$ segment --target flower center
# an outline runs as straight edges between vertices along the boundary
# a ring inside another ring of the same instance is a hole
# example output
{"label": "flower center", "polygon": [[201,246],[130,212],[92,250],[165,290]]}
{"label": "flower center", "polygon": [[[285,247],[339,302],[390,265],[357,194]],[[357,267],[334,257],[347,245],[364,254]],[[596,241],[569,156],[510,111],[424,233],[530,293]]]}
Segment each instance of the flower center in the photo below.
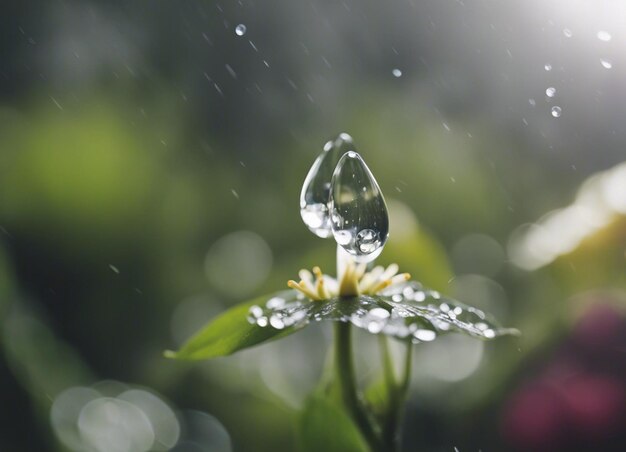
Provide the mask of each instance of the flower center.
{"label": "flower center", "polygon": [[410,275],[406,273],[397,274],[399,269],[398,264],[392,264],[387,267],[377,266],[370,271],[366,271],[366,264],[357,264],[350,262],[347,266],[340,281],[328,275],[324,275],[318,266],[314,267],[311,272],[305,269],[299,271],[300,282],[292,280],[288,281],[288,286],[303,293],[306,297],[314,301],[322,300],[335,297],[350,297],[362,295],[374,295],[395,284],[403,283],[410,279]]}

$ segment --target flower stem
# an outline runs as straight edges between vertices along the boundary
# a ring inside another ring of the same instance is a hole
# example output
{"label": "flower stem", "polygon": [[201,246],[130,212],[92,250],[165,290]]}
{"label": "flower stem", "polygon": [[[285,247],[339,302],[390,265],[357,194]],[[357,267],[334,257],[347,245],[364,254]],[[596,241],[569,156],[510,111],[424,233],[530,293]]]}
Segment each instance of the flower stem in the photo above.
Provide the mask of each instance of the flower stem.
{"label": "flower stem", "polygon": [[384,376],[388,405],[381,422],[383,449],[386,451],[396,451],[400,449],[401,431],[401,427],[404,410],[404,405],[409,385],[412,362],[412,344],[408,343],[406,347],[405,364],[400,381],[396,381],[392,359],[387,338],[381,335],[379,341],[382,355]]}
{"label": "flower stem", "polygon": [[341,322],[336,322],[335,327],[334,350],[334,356],[337,386],[342,403],[360,430],[366,440],[373,450],[379,450],[379,440],[369,419],[365,411],[361,400],[358,395],[352,353],[351,326],[349,323]]}

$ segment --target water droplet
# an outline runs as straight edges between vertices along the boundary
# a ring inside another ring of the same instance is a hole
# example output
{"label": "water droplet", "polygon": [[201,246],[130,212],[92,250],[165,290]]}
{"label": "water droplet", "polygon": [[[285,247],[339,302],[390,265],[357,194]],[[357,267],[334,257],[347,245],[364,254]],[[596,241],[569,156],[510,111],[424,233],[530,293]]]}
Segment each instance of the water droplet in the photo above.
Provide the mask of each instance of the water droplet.
{"label": "water droplet", "polygon": [[552,65],[550,64],[545,64],[544,67],[545,71],[551,71],[552,69]]}
{"label": "water droplet", "polygon": [[536,103],[535,99],[531,98],[529,100],[529,104],[534,107],[536,104]]}
{"label": "water droplet", "polygon": [[550,87],[545,90],[547,96],[552,98],[553,97],[556,95],[556,88],[552,87]]}
{"label": "water droplet", "polygon": [[392,71],[393,76],[397,78],[401,77],[402,75],[402,71],[400,69],[396,68],[395,67]]}
{"label": "water droplet", "polygon": [[419,329],[412,335],[418,340],[424,342],[429,342],[435,340],[437,335],[435,331],[423,329]]}
{"label": "water droplet", "polygon": [[612,68],[612,64],[609,60],[605,59],[601,59],[600,61],[602,66],[606,69],[610,69]]}
{"label": "water droplet", "polygon": [[270,317],[270,325],[276,329],[282,329],[286,326],[280,314],[275,314]]}
{"label": "water droplet", "polygon": [[347,133],[342,133],[333,141],[328,141],[325,145],[322,152],[316,159],[308,173],[302,188],[300,199],[300,211],[303,222],[313,233],[322,238],[332,237],[332,231],[328,205],[330,196],[332,175],[341,156],[354,146],[352,139]]}
{"label": "water droplet", "polygon": [[571,38],[573,35],[572,31],[568,28],[564,28],[566,29],[563,29],[563,35],[567,38]]}
{"label": "water droplet", "polygon": [[242,36],[246,34],[247,29],[246,25],[242,24],[238,24],[235,29],[235,32],[237,36]]}
{"label": "water droplet", "polygon": [[366,328],[370,333],[375,334],[380,333],[384,328],[390,316],[390,312],[382,308],[375,308],[369,311],[362,321],[366,326]]}
{"label": "water droplet", "polygon": [[608,42],[610,41],[612,37],[610,33],[606,31],[602,30],[597,32],[597,38],[602,41],[604,42]]}
{"label": "water droplet", "polygon": [[355,257],[357,261],[368,262],[374,259],[381,253],[389,233],[389,225],[387,208],[381,191],[376,181],[360,155],[352,150],[342,156],[332,177],[330,205],[332,230],[335,239],[347,252]]}
{"label": "water droplet", "polygon": [[551,110],[551,115],[556,118],[558,118],[561,116],[562,112],[562,108],[558,106],[554,106]]}

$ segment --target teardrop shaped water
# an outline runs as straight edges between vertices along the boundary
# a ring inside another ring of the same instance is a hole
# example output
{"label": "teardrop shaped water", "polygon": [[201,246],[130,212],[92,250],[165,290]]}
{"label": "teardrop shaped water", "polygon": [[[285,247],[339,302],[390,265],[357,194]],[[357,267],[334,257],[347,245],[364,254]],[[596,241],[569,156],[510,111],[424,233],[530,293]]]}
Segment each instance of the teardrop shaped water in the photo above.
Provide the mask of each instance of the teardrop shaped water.
{"label": "teardrop shaped water", "polygon": [[316,159],[308,173],[302,188],[300,199],[300,211],[303,222],[313,233],[322,238],[328,238],[332,236],[332,231],[328,204],[330,196],[331,184],[333,173],[341,156],[353,148],[352,138],[346,133],[342,133],[334,140],[326,143],[321,154]]}
{"label": "teardrop shaped water", "polygon": [[359,262],[368,262],[380,255],[389,235],[389,224],[387,208],[381,191],[374,177],[359,154],[353,151],[349,151],[341,157],[332,178],[330,206],[332,231],[336,242],[340,245]]}

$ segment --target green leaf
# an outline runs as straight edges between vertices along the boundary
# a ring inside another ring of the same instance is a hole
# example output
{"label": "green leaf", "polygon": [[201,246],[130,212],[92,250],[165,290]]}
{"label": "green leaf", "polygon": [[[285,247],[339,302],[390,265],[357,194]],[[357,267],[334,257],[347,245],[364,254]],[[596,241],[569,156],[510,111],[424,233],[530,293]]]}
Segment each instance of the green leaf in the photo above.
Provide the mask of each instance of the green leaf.
{"label": "green leaf", "polygon": [[262,327],[257,324],[248,320],[250,309],[255,306],[261,305],[272,299],[295,300],[297,295],[296,291],[284,291],[271,295],[264,296],[236,306],[228,310],[210,322],[186,342],[178,352],[166,351],[165,356],[169,358],[192,360],[200,360],[229,355],[237,351],[254,346],[272,339],[286,336],[294,332],[304,325],[295,325],[281,329],[277,329],[270,326]]}
{"label": "green leaf", "polygon": [[298,430],[300,442],[300,449],[304,452],[366,452],[370,450],[365,440],[356,426],[345,411],[329,399],[319,395],[314,395],[307,400],[302,415],[299,420]]}
{"label": "green leaf", "polygon": [[416,342],[427,342],[435,340],[437,336],[451,332],[456,332],[487,340],[506,334],[518,334],[517,330],[503,327],[489,314],[450,298],[443,297],[439,292],[425,288],[418,282],[411,281],[401,284],[396,284],[373,296],[363,295],[355,297],[337,297],[325,300],[313,301],[301,296],[296,296],[289,300],[284,297],[275,297],[266,303],[255,308],[257,321],[265,328],[290,329],[302,327],[312,321],[330,320],[348,322],[373,334],[383,334],[402,340]]}
{"label": "green leaf", "polygon": [[454,276],[444,248],[426,228],[416,223],[414,224],[405,217],[412,219],[412,212],[403,212],[406,208],[391,200],[389,202],[391,225],[403,225],[400,230],[393,230],[382,254],[377,260],[378,265],[388,265],[396,262],[404,272],[408,272],[417,280],[429,287],[438,290],[446,290],[449,286],[449,281]]}

